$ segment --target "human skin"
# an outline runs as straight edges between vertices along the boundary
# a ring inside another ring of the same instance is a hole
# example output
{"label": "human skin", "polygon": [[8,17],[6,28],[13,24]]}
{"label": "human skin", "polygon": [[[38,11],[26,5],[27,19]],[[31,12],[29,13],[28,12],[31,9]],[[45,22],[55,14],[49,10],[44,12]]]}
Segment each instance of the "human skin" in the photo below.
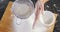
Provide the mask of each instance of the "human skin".
{"label": "human skin", "polygon": [[35,12],[36,10],[35,15],[35,19],[33,25],[32,29],[33,27],[33,30],[36,23],[39,18],[39,14],[42,13],[43,15],[44,7],[44,3],[48,1],[49,0],[38,0],[36,3],[35,8]]}

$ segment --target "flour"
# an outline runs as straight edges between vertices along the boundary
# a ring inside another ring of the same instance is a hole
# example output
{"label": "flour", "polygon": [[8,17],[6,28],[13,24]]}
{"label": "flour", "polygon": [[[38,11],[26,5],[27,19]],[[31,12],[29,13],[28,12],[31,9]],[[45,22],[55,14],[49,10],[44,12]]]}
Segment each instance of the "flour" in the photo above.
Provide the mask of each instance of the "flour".
{"label": "flour", "polygon": [[53,13],[49,11],[45,11],[43,14],[43,19],[45,24],[51,24],[53,22],[54,18]]}
{"label": "flour", "polygon": [[32,12],[32,8],[28,5],[27,4],[23,4],[15,3],[13,7],[13,11],[17,17],[22,18],[26,18],[30,16]]}

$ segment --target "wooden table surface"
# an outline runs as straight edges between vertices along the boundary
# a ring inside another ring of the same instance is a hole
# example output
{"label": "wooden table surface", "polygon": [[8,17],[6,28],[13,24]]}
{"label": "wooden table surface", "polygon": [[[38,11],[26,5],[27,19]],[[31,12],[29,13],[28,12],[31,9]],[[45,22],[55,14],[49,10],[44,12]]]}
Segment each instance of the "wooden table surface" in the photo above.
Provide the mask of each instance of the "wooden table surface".
{"label": "wooden table surface", "polygon": [[[12,20],[11,15],[12,14],[11,10],[12,2],[10,1],[7,7],[2,19],[0,22],[0,32],[13,32],[12,24]],[[48,32],[53,32],[54,27],[54,23],[50,28],[49,26]],[[55,19],[56,19],[56,15],[54,14],[55,15]]]}

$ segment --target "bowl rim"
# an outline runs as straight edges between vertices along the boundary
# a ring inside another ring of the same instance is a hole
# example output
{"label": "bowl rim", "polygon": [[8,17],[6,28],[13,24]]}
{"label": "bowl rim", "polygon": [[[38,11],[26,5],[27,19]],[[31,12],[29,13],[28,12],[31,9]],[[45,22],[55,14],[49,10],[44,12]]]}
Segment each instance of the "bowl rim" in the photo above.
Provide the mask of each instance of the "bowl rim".
{"label": "bowl rim", "polygon": [[53,16],[53,21],[49,24],[44,23],[42,13],[41,15],[41,19],[40,20],[42,24],[46,26],[50,26],[54,24],[55,23],[55,19],[54,18],[55,18],[53,13],[49,11],[44,11],[46,14],[46,12],[50,12],[52,16]]}

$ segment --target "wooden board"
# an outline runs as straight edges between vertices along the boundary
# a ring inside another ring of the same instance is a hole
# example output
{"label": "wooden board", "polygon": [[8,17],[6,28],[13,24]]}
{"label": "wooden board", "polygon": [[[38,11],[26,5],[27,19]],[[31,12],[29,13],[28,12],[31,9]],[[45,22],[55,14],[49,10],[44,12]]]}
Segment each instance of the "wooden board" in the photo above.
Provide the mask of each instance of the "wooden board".
{"label": "wooden board", "polygon": [[3,16],[0,22],[0,32],[12,32],[12,27],[11,26],[12,20],[10,19],[11,13],[12,15],[10,8],[11,10],[12,2],[9,2],[8,6],[7,7]]}
{"label": "wooden board", "polygon": [[[11,10],[12,2],[10,1],[6,9],[2,19],[0,22],[0,32],[13,32],[12,22],[11,15],[12,14]],[[54,23],[50,28],[49,26],[48,32],[53,32],[54,27]],[[55,14],[55,18],[56,20],[56,16]]]}

